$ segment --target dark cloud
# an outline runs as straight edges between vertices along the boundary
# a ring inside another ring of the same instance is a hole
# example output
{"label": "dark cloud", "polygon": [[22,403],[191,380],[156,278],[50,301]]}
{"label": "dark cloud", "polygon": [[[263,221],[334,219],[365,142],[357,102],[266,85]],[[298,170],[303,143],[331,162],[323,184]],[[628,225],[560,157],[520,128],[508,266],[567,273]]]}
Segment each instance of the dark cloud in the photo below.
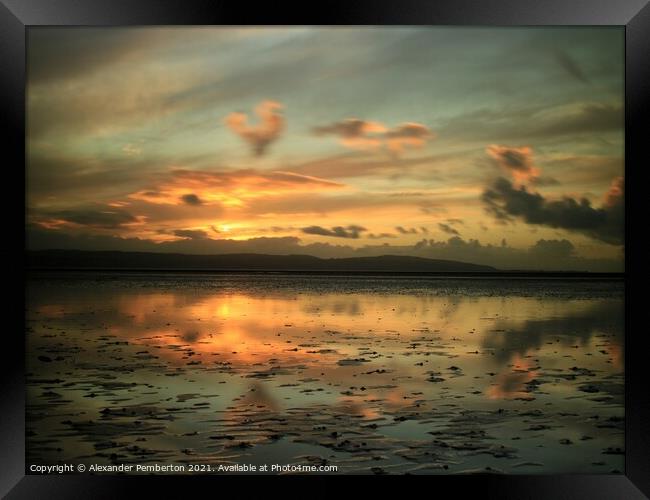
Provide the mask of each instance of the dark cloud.
{"label": "dark cloud", "polygon": [[559,240],[550,240],[540,239],[530,249],[531,254],[539,254],[547,256],[554,256],[560,259],[563,258],[574,256],[575,252],[575,247],[571,242],[565,239]]}
{"label": "dark cloud", "polygon": [[488,153],[497,160],[499,164],[503,166],[507,169],[523,172],[530,172],[533,168],[531,155],[532,155],[531,149],[527,147],[519,148],[495,145],[492,145],[487,148]]}
{"label": "dark cloud", "polygon": [[[356,151],[346,151],[345,153],[327,157],[310,160],[304,163],[290,166],[292,171],[320,177],[335,178],[361,177],[379,174],[383,176],[399,174],[406,175],[411,171],[416,170],[420,171],[425,170],[429,174],[444,173],[450,160],[457,159],[457,155],[449,153],[440,153],[432,155],[420,155],[413,157],[396,160],[393,156],[387,157],[374,155],[370,156]],[[402,193],[406,196],[411,193]]]}
{"label": "dark cloud", "polygon": [[378,234],[372,233],[370,233],[366,236],[370,239],[376,239],[393,238],[397,238],[397,235],[391,233],[387,233],[383,232],[385,233],[376,233]]}
{"label": "dark cloud", "polygon": [[311,131],[317,136],[331,135],[336,136],[344,146],[356,149],[379,149],[384,147],[394,154],[402,152],[406,146],[419,148],[435,138],[435,134],[426,126],[422,124],[410,122],[403,123],[391,129],[381,123],[354,118],[350,118],[327,125],[314,127]]}
{"label": "dark cloud", "polygon": [[499,145],[491,145],[487,147],[486,151],[496,162],[502,168],[506,171],[515,179],[519,181],[526,181],[536,179],[539,175],[539,170],[533,165],[532,154],[532,149],[526,146],[522,147],[514,147]]}
{"label": "dark cloud", "polygon": [[[163,64],[151,65],[147,57],[148,49],[159,41],[175,37],[168,31],[164,36],[160,30],[84,29],[75,28],[71,29],[61,28],[47,31],[59,33],[47,40],[36,40],[42,35],[36,34],[29,39],[27,76],[29,87],[27,109],[27,134],[30,139],[62,139],[72,134],[78,138],[99,134],[106,136],[121,132],[184,109],[181,105],[168,102],[168,96],[185,80],[189,86],[192,76],[179,74],[173,76]],[[121,155],[143,152],[141,144],[121,144]]]}
{"label": "dark cloud", "polygon": [[[432,258],[455,260],[493,266],[500,269],[537,270],[610,271],[621,271],[622,263],[616,259],[590,259],[579,257],[572,251],[573,245],[566,240],[541,240],[527,249],[521,249],[510,247],[503,237],[499,245],[484,244],[474,239],[465,240],[458,236],[454,236],[445,241],[439,241],[432,239],[423,239],[412,247],[399,251],[395,248],[391,248],[391,253],[400,253]],[[386,249],[377,247],[374,254],[386,253]],[[367,253],[371,250],[366,246]]]}
{"label": "dark cloud", "polygon": [[137,222],[137,218],[131,214],[123,210],[107,209],[104,210],[100,209],[79,209],[77,210],[66,210],[50,213],[49,218],[55,220],[60,220],[75,224],[100,228],[116,228],[129,223]]}
{"label": "dark cloud", "polygon": [[432,134],[428,127],[418,123],[404,123],[391,130],[389,130],[384,134],[387,139],[405,139],[409,138],[425,140],[431,138]]}
{"label": "dark cloud", "polygon": [[[28,196],[33,199],[45,200],[54,194],[61,199],[77,199],[94,200],[118,197],[126,194],[158,165],[153,162],[135,158],[105,159],[89,156],[74,156],[62,155],[56,152],[30,152],[27,157],[26,168]],[[157,196],[157,192],[150,195]]]}
{"label": "dark cloud", "polygon": [[355,118],[350,118],[327,125],[314,127],[312,130],[315,135],[336,135],[345,138],[350,139],[362,137],[372,133],[383,132],[385,128],[381,124]]}
{"label": "dark cloud", "polygon": [[203,202],[196,194],[190,193],[181,196],[181,199],[185,204],[193,206],[197,206],[202,204]]}
{"label": "dark cloud", "polygon": [[283,131],[285,126],[285,119],[278,111],[283,107],[280,103],[273,101],[264,101],[256,107],[255,111],[259,118],[259,123],[256,125],[248,125],[248,116],[244,113],[237,112],[229,114],[225,120],[226,125],[235,133],[249,143],[255,155],[259,156],[265,153],[270,144],[278,139]]}
{"label": "dark cloud", "polygon": [[400,153],[406,146],[421,147],[429,141],[435,139],[435,135],[427,126],[417,123],[405,123],[387,131],[384,135],[388,149],[395,153]]}
{"label": "dark cloud", "polygon": [[401,234],[418,234],[418,229],[416,228],[405,228],[402,226],[399,226],[395,227],[396,232],[397,231]]}
{"label": "dark cloud", "polygon": [[520,219],[529,224],[540,225],[582,233],[610,244],[623,244],[623,215],[624,201],[623,178],[617,179],[610,190],[605,204],[600,208],[594,208],[586,197],[579,200],[567,197],[557,200],[548,200],[538,193],[529,191],[525,186],[515,188],[508,179],[498,178],[491,187],[484,191],[482,198],[488,212],[500,221],[507,222]]}
{"label": "dark cloud", "polygon": [[553,186],[561,184],[558,180],[553,177],[547,176],[541,176],[539,177],[534,177],[530,179],[530,183],[535,185],[538,186]]}
{"label": "dark cloud", "polygon": [[448,224],[443,223],[439,223],[438,225],[439,229],[448,234],[459,235],[460,233],[455,229]]}
{"label": "dark cloud", "polygon": [[447,212],[447,209],[439,203],[430,201],[423,201],[418,204],[421,212],[430,215],[437,215],[442,214]]}
{"label": "dark cloud", "polygon": [[519,249],[508,246],[502,240],[499,245],[485,244],[473,239],[467,240],[455,236],[445,241],[424,239],[412,245],[391,245],[387,243],[371,245],[354,248],[348,245],[336,245],[322,242],[303,245],[298,237],[264,237],[245,240],[215,239],[196,239],[184,238],[171,241],[158,242],[137,238],[122,238],[113,236],[90,234],[70,234],[62,231],[43,228],[36,225],[27,225],[27,240],[29,249],[54,249],[107,250],[187,253],[202,254],[249,253],[263,253],[277,255],[304,254],[323,258],[392,255],[408,255],[428,258],[453,260],[492,266],[501,269],[540,270],[560,270],[620,272],[624,263],[619,259],[589,259],[580,257],[570,249],[574,246],[566,240],[542,240],[528,249]]}
{"label": "dark cloud", "polygon": [[63,29],[59,27],[37,27],[28,29],[28,77],[30,84],[50,83],[90,74],[111,64],[131,59],[146,48],[163,39],[155,35],[153,30],[102,29],[77,27],[73,29]]}
{"label": "dark cloud", "polygon": [[553,55],[555,59],[562,68],[570,75],[574,78],[582,83],[589,83],[588,79],[576,61],[565,51],[558,48],[553,51]]}
{"label": "dark cloud", "polygon": [[516,108],[483,108],[450,118],[439,127],[440,134],[449,137],[453,137],[458,141],[466,140],[483,141],[534,141],[538,143],[560,139],[565,139],[597,133],[621,133],[624,129],[624,114],[623,105],[618,102],[580,102],[576,104],[552,106],[535,106]]}
{"label": "dark cloud", "polygon": [[185,238],[194,239],[206,239],[208,236],[207,232],[201,230],[197,230],[179,229],[173,231],[173,235]]}
{"label": "dark cloud", "polygon": [[557,172],[562,172],[562,178],[564,182],[579,184],[593,184],[608,183],[614,178],[621,175],[624,170],[624,157],[617,155],[598,155],[570,154],[564,156],[552,158],[546,158],[544,162],[545,168],[550,168]]}
{"label": "dark cloud", "polygon": [[285,254],[308,253],[299,245],[300,239],[295,237],[255,238],[247,240],[214,239],[206,238],[185,238],[169,241],[157,242],[147,239],[135,237],[122,237],[88,233],[72,234],[57,230],[47,229],[31,224],[27,228],[27,235],[28,249],[69,249],[119,251],[163,252],[199,254],[252,253]]}
{"label": "dark cloud", "polygon": [[382,147],[383,143],[380,134],[384,133],[386,129],[381,123],[363,120],[355,118],[350,118],[327,125],[314,127],[311,131],[318,136],[332,135],[338,137],[341,143],[345,146],[354,149],[378,149]]}
{"label": "dark cloud", "polygon": [[623,132],[624,128],[624,113],[623,104],[618,104],[590,102],[591,103],[584,103],[580,106],[576,108],[566,108],[564,115],[558,114],[556,123],[550,123],[543,127],[539,132],[549,135],[554,134],[587,133],[611,131]]}
{"label": "dark cloud", "polygon": [[355,225],[351,225],[346,227],[338,226],[329,229],[318,226],[311,226],[302,228],[302,232],[306,234],[320,235],[324,236],[355,239],[359,238],[360,233],[366,231],[367,229],[363,227]]}

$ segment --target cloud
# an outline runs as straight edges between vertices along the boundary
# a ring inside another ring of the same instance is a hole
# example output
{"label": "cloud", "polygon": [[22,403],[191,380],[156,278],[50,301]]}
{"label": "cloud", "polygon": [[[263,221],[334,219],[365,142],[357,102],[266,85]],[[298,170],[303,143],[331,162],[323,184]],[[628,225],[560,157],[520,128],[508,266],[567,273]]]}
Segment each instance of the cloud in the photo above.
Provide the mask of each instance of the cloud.
{"label": "cloud", "polygon": [[550,240],[540,239],[529,250],[531,254],[538,254],[548,256],[554,256],[561,259],[562,258],[571,257],[575,255],[575,247],[571,242],[565,239],[559,240]]}
{"label": "cloud", "polygon": [[443,223],[439,223],[438,226],[442,231],[448,234],[459,235],[460,233],[455,229],[448,224]]}
{"label": "cloud", "polygon": [[549,136],[557,135],[584,134],[613,131],[622,133],[624,129],[624,109],[622,103],[585,102],[585,103],[570,104],[544,110],[537,114],[539,133]]}
{"label": "cloud", "polygon": [[192,206],[221,204],[240,205],[246,200],[281,193],[293,193],[342,188],[343,184],[319,178],[286,171],[263,171],[252,169],[230,170],[203,170],[175,169],[165,175],[157,186],[132,193],[129,198],[146,201],[150,203],[175,205],[182,204]]}
{"label": "cloud", "polygon": [[192,239],[205,239],[208,237],[208,233],[202,230],[197,230],[179,229],[172,232],[173,235],[185,238]]}
{"label": "cloud", "polygon": [[249,143],[254,154],[258,156],[263,155],[271,143],[275,141],[279,138],[285,127],[285,118],[277,111],[283,108],[281,103],[274,101],[264,101],[255,108],[255,112],[259,118],[259,123],[256,125],[248,125],[248,117],[245,113],[235,112],[228,115],[225,120],[226,125],[236,134]]}
{"label": "cloud", "polygon": [[197,206],[202,204],[202,200],[195,194],[191,193],[187,194],[185,194],[181,196],[181,200],[186,204],[188,205]]}
{"label": "cloud", "polygon": [[520,182],[535,179],[539,176],[540,172],[533,164],[532,157],[532,149],[526,146],[522,147],[513,147],[498,145],[491,145],[486,148],[486,152],[506,171],[513,176],[514,179]]}
{"label": "cloud", "polygon": [[299,238],[291,236],[283,237],[266,237],[243,240],[199,238],[185,238],[161,242],[138,238],[125,238],[113,236],[92,234],[71,234],[58,230],[48,229],[34,225],[27,225],[27,241],[29,249],[55,249],[106,250],[208,254],[243,253],[262,253],[278,255],[311,255],[323,258],[392,255],[407,255],[438,259],[446,259],[493,266],[500,269],[561,270],[620,272],[624,263],[619,259],[592,259],[581,257],[574,252],[573,245],[567,240],[540,240],[531,247],[521,249],[508,246],[502,242],[498,245],[486,244],[474,239],[465,240],[455,235],[444,242],[426,238],[412,245],[391,245],[387,243],[370,245],[354,248],[348,245],[335,245],[328,243],[313,243],[304,245]]}
{"label": "cloud", "polygon": [[329,125],[314,127],[313,131],[315,135],[334,135],[339,137],[341,143],[348,147],[356,149],[372,149],[380,147],[382,144],[381,138],[375,134],[386,132],[386,127],[382,124],[378,122],[367,121],[355,118],[350,118],[342,121],[333,123]]}
{"label": "cloud", "polygon": [[553,186],[561,184],[557,179],[549,176],[540,176],[538,177],[534,177],[529,179],[531,184],[538,186]]}
{"label": "cloud", "polygon": [[419,208],[422,213],[429,215],[437,215],[445,213],[449,210],[440,203],[426,200],[419,203]]}
{"label": "cloud", "polygon": [[60,200],[80,199],[97,201],[124,195],[130,192],[158,166],[156,162],[138,157],[129,159],[122,157],[106,158],[99,155],[73,155],[63,154],[57,149],[52,150],[30,151],[26,162],[27,194],[31,202],[37,201],[39,205],[47,205],[50,197],[54,195]]}
{"label": "cloud", "polygon": [[[435,191],[421,194],[416,197],[394,196],[390,193],[356,190],[351,189],[344,192],[320,192],[317,197],[314,193],[289,193],[285,196],[272,196],[256,198],[243,209],[241,213],[252,216],[286,214],[313,214],[321,217],[328,214],[340,213],[343,218],[348,219],[350,210],[373,210],[385,212],[393,207],[402,207],[408,210],[419,210],[421,205],[428,207],[428,198],[439,196],[441,200],[435,203],[446,203],[446,207],[450,207],[470,203],[476,203],[477,199],[475,192],[468,193],[462,192],[446,192],[440,193]],[[447,209],[431,207],[425,213],[438,215]],[[407,217],[397,220],[411,220]]]}
{"label": "cloud", "polygon": [[401,153],[406,146],[410,146],[418,148],[422,147],[429,141],[435,138],[435,134],[429,130],[429,128],[421,124],[415,123],[404,123],[391,130],[388,130],[384,135],[387,147],[394,153]]}
{"label": "cloud", "polygon": [[621,175],[613,180],[607,193],[606,192],[605,201],[606,206],[611,208],[622,207],[624,199],[624,179]]}
{"label": "cloud", "polygon": [[342,187],[343,185],[333,181],[286,171],[273,171],[267,172],[251,169],[227,171],[189,170],[183,168],[172,171],[173,178],[180,180],[184,183],[190,183],[202,186],[207,186],[231,189],[235,189],[243,187],[252,187],[266,189],[284,188],[291,189],[301,186],[314,186],[319,188],[328,187]]}
{"label": "cloud", "polygon": [[567,104],[512,107],[498,107],[478,109],[446,119],[439,126],[440,133],[447,137],[453,137],[455,141],[489,141],[529,141],[538,144],[555,143],[559,140],[567,141],[574,138],[588,136],[592,139],[594,134],[622,134],[624,127],[624,110],[621,102],[619,100],[612,102],[579,101]]}
{"label": "cloud", "polygon": [[327,180],[311,176],[304,175],[296,173],[283,171],[273,171],[275,172],[265,173],[264,176],[271,181],[275,181],[277,183],[282,183],[292,185],[298,185],[315,184],[322,187],[342,187],[342,184]]}
{"label": "cloud", "polygon": [[582,233],[598,240],[615,245],[624,244],[624,191],[622,178],[615,179],[605,199],[604,205],[600,208],[594,208],[586,197],[579,200],[567,197],[557,200],[549,200],[538,193],[529,191],[524,185],[516,189],[508,179],[498,178],[482,195],[482,199],[486,206],[486,210],[498,220],[504,222],[520,219],[528,224],[540,225]]}
{"label": "cloud", "polygon": [[160,252],[206,254],[247,253],[290,254],[307,253],[299,244],[300,240],[296,237],[254,238],[246,240],[219,239],[182,237],[178,239],[159,242],[144,238],[132,237],[123,237],[100,234],[71,234],[56,230],[43,228],[36,225],[28,225],[27,230],[28,249],[67,249],[121,251]]}
{"label": "cloud", "polygon": [[[187,109],[189,103],[169,101],[170,96],[197,83],[199,78],[198,71],[185,62],[181,70],[179,63],[174,70],[164,64],[152,64],[152,59],[138,59],[134,54],[144,48],[140,36],[127,37],[123,41],[135,49],[129,53],[117,54],[113,57],[104,57],[105,51],[86,50],[82,57],[76,49],[61,50],[50,60],[49,50],[43,50],[45,43],[39,43],[37,48],[30,44],[28,69],[29,89],[27,100],[27,137],[30,142],[44,140],[60,143],[75,137],[79,140],[95,136],[130,137],[126,134],[136,129],[145,130],[151,123]],[[62,34],[67,31],[66,39],[70,46],[84,45],[86,37],[97,38],[90,30],[67,29],[55,29]],[[144,144],[132,142],[137,145],[131,152],[139,149],[141,153],[150,152],[149,148],[143,148]],[[104,46],[110,50],[111,45],[118,46],[110,37],[105,37]],[[122,157],[131,158],[144,155],[128,156],[129,151],[121,151],[116,144],[116,149]],[[118,30],[144,33],[157,30]],[[162,131],[163,138],[172,130]],[[93,29],[95,32],[116,30]]]}
{"label": "cloud", "polygon": [[320,136],[332,135],[338,137],[341,144],[351,149],[374,150],[385,148],[394,154],[402,153],[406,147],[412,147],[419,148],[435,138],[435,134],[425,125],[409,122],[401,124],[392,129],[379,122],[368,121],[356,118],[350,118],[327,125],[314,127],[312,130],[315,135]]}
{"label": "cloud", "polygon": [[157,30],[117,29],[103,29],[80,27],[72,29],[62,29],[58,27],[39,27],[28,32],[29,45],[28,58],[28,77],[31,85],[54,83],[90,75],[109,66],[113,66],[121,62],[142,60],[143,55],[157,44],[168,40],[170,32],[162,34]]}
{"label": "cloud", "polygon": [[363,227],[355,225],[351,225],[346,227],[338,226],[329,229],[318,226],[311,226],[302,228],[302,232],[306,234],[319,235],[333,237],[357,239],[361,232],[367,231],[367,229]]}
{"label": "cloud", "polygon": [[139,222],[138,218],[127,212],[122,210],[108,209],[76,209],[74,210],[65,210],[47,213],[44,218],[45,225],[55,226],[61,223],[70,223],[78,225],[107,229],[113,229],[124,225]]}
{"label": "cloud", "polygon": [[370,233],[366,236],[370,239],[376,239],[393,238],[397,238],[397,235],[391,233],[387,233],[383,232],[384,233],[376,233],[378,234],[372,233]]}
{"label": "cloud", "polygon": [[618,150],[618,154],[606,155],[568,154],[550,155],[546,157],[544,162],[546,167],[562,173],[563,182],[575,184],[593,184],[608,183],[614,178],[620,175],[624,170],[624,158],[619,154],[623,151]]}
{"label": "cloud", "polygon": [[401,234],[418,234],[418,229],[416,228],[405,228],[402,226],[398,226],[394,228]]}
{"label": "cloud", "polygon": [[558,63],[567,73],[580,82],[586,84],[590,82],[578,64],[566,51],[556,48],[553,52],[553,56]]}

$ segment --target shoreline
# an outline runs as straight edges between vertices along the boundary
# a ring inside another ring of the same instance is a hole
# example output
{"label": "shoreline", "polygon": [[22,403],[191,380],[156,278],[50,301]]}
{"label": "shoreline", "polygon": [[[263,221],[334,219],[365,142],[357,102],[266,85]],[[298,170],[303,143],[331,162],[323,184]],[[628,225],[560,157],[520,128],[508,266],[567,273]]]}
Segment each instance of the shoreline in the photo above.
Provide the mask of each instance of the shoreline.
{"label": "shoreline", "polygon": [[255,275],[295,275],[299,276],[312,275],[350,278],[375,277],[406,277],[419,278],[423,277],[432,278],[463,279],[556,279],[621,280],[625,279],[625,272],[608,273],[600,272],[560,271],[498,271],[482,273],[472,272],[382,271],[354,271],[322,270],[287,270],[279,269],[275,270],[261,269],[207,269],[185,268],[172,269],[168,268],[94,268],[88,267],[64,268],[29,267],[26,270],[27,274],[50,273],[71,273],[160,274],[207,274],[230,275],[242,274]]}

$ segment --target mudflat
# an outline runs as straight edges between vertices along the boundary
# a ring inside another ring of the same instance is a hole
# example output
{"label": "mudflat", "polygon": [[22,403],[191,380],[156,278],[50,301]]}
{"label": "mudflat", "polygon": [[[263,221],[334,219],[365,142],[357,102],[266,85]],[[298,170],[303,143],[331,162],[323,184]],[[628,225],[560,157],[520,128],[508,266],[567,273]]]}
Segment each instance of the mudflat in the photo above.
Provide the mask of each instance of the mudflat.
{"label": "mudflat", "polygon": [[623,281],[614,279],[471,278],[169,273],[36,273],[28,280],[26,350],[27,354],[27,463],[143,464],[148,463],[203,464],[228,466],[250,464],[333,464],[339,473],[454,473],[489,472],[514,474],[623,472],[624,460]]}

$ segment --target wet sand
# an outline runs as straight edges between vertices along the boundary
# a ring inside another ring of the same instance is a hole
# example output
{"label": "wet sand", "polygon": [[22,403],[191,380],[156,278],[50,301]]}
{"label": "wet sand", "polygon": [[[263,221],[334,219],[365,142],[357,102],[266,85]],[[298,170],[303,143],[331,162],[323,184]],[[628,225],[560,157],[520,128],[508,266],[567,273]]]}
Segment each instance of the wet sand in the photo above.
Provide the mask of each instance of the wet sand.
{"label": "wet sand", "polygon": [[334,464],[340,473],[453,474],[479,472],[518,474],[624,472],[623,282],[618,280],[386,278],[278,275],[82,274],[36,274],[28,281],[27,326],[27,464],[83,463],[288,464]]}

